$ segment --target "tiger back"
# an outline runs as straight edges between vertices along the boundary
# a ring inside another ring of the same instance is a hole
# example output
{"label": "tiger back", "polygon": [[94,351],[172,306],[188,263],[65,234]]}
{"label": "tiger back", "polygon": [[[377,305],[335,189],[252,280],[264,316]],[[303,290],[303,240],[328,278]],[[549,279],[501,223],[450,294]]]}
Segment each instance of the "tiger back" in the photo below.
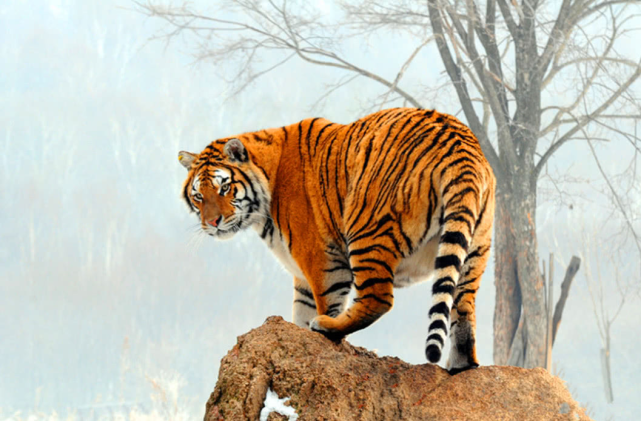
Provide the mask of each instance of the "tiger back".
{"label": "tiger back", "polygon": [[[453,374],[478,365],[475,349],[475,298],[489,254],[494,210],[495,178],[476,138],[470,130],[454,117],[431,110],[397,108],[374,113],[350,124],[337,124],[321,118],[307,119],[293,125],[247,133],[214,141],[199,154],[181,152],[178,157],[189,172],[183,187],[183,198],[199,218],[204,231],[214,237],[227,238],[242,229],[252,226],[294,278],[293,322],[336,340],[368,326],[392,308],[394,300],[393,290],[426,280],[432,281],[432,303],[429,313],[430,322],[425,347],[427,359],[434,363],[440,360],[445,339],[449,335],[452,341],[448,367]],[[349,292],[354,290],[354,299],[348,303]]]}

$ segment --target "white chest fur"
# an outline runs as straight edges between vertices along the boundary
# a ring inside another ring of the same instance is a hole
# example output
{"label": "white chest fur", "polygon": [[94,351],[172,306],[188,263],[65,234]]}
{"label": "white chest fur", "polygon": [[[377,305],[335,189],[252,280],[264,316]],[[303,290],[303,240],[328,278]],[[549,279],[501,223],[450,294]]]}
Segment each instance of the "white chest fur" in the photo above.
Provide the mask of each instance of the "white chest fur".
{"label": "white chest fur", "polygon": [[281,264],[291,275],[303,280],[305,279],[304,275],[291,254],[285,238],[281,238],[281,236],[277,229],[275,228],[272,235],[265,238],[265,242]]}

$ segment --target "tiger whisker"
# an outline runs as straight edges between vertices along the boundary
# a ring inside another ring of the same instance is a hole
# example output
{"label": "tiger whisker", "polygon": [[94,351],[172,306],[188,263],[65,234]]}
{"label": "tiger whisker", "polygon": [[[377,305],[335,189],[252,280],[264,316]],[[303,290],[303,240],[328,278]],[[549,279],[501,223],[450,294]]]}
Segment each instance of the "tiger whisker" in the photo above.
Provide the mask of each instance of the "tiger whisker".
{"label": "tiger whisker", "polygon": [[193,232],[188,243],[188,248],[189,252],[195,255],[197,253],[201,246],[204,238],[205,237],[204,233],[200,230]]}

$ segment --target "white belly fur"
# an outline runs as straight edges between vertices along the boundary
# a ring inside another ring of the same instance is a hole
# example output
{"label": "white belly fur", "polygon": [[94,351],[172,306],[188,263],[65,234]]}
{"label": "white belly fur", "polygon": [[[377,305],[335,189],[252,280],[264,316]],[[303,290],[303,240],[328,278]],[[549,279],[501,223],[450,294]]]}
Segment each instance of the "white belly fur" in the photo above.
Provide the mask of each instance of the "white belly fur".
{"label": "white belly fur", "polygon": [[426,242],[410,256],[401,261],[396,271],[394,282],[394,286],[398,288],[408,286],[412,284],[429,280],[433,274],[436,255],[438,247],[439,236],[435,235]]}
{"label": "white belly fur", "polygon": [[[408,286],[417,283],[429,280],[433,274],[436,255],[438,247],[439,236],[437,231],[428,241],[424,242],[422,246],[411,255],[400,262],[395,274],[394,287],[399,288]],[[268,246],[281,264],[288,272],[299,279],[304,280],[306,279],[304,275],[290,253],[287,244],[281,240],[277,230],[275,230],[272,241],[268,242]]]}

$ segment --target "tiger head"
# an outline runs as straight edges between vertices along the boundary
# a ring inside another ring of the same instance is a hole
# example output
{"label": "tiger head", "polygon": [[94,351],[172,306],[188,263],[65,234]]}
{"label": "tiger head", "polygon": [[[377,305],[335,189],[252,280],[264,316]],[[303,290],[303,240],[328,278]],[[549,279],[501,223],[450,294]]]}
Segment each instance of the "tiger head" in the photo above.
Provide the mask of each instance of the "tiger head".
{"label": "tiger head", "polygon": [[179,152],[178,158],[182,165],[188,169],[188,176],[183,186],[182,195],[191,211],[197,214],[204,232],[219,239],[228,239],[238,232],[264,219],[269,199],[265,181],[253,165],[247,150],[238,138],[217,140],[211,143],[199,155],[183,151]]}

